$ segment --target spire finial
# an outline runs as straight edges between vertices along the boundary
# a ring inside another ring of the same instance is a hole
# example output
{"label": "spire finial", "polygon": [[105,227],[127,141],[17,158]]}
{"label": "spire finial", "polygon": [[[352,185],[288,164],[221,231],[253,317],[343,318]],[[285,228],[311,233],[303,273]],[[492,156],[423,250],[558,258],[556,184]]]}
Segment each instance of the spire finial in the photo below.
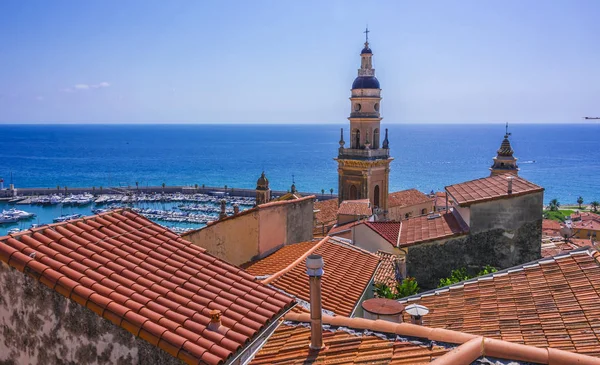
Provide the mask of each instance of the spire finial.
{"label": "spire finial", "polygon": [[508,132],[508,122],[506,122],[506,131],[505,135],[508,136],[509,136],[512,134]]}
{"label": "spire finial", "polygon": [[364,43],[368,43],[368,34],[370,31],[368,29],[368,25],[367,23],[366,30],[362,33],[365,33],[366,37],[366,42]]}

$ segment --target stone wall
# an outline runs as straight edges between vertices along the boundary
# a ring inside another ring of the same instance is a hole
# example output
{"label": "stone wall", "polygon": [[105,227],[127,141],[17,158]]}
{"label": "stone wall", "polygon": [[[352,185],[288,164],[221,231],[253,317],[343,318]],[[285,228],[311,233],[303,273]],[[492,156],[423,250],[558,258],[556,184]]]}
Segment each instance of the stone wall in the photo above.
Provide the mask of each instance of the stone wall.
{"label": "stone wall", "polygon": [[448,277],[453,269],[465,267],[472,276],[483,266],[488,265],[501,269],[519,265],[527,262],[539,259],[541,255],[541,239],[542,221],[541,217],[536,221],[524,223],[519,229],[510,232],[499,228],[471,234],[453,239],[422,244],[409,247],[406,258],[408,275],[416,278],[421,289],[432,289],[437,287],[440,278]]}
{"label": "stone wall", "polygon": [[111,364],[125,365],[134,364],[182,364],[182,362],[156,347],[108,321],[86,308],[68,299],[30,277],[0,262],[0,364],[64,365]]}

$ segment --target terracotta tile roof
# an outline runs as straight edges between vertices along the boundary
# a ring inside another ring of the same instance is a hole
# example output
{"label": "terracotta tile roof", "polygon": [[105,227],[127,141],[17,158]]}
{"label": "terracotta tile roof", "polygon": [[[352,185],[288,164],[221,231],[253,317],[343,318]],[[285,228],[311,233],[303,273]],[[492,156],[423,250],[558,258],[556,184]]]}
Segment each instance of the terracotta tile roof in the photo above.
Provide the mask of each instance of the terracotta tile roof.
{"label": "terracotta tile roof", "polygon": [[314,209],[319,211],[315,213],[317,224],[324,224],[326,225],[337,221],[337,213],[339,208],[338,199],[330,199],[323,201],[318,201],[314,203]]}
{"label": "terracotta tile roof", "polygon": [[[511,175],[498,175],[447,186],[446,190],[455,200],[460,206],[468,206],[474,203],[477,203],[494,200],[540,192],[545,189],[522,178]],[[513,176],[513,181],[512,194],[508,195],[508,185],[507,178]]]}
{"label": "terracotta tile roof", "polygon": [[399,245],[401,247],[437,240],[460,236],[468,233],[468,227],[460,223],[451,211],[446,213],[410,218],[401,222]]}
{"label": "terracotta tile roof", "polygon": [[349,230],[356,225],[363,223],[365,221],[353,221],[355,222],[350,222],[345,224],[333,227],[329,232],[328,235],[331,236],[342,233]]}
{"label": "terracotta tile roof", "polygon": [[370,284],[379,263],[379,257],[365,250],[330,237],[326,237],[311,249],[284,269],[262,281],[265,284],[269,284],[304,302],[309,302],[309,284],[306,272],[305,257],[312,253],[322,255],[325,263],[324,272],[322,279],[322,304],[324,309],[339,315],[351,315],[356,305],[366,289],[370,289]]}
{"label": "terracotta tile roof", "polygon": [[[280,326],[254,357],[251,364],[413,364],[463,365],[499,363],[520,365],[543,364],[566,365],[578,364],[583,365],[600,365],[600,359],[555,349],[543,349],[465,333],[410,324],[339,316],[323,316],[323,339],[325,348],[320,350],[310,350],[309,313],[288,313],[285,317],[286,321]],[[497,362],[489,360],[502,360]]]}
{"label": "terracotta tile roof", "polygon": [[[434,200],[435,198],[434,204],[436,208],[444,208],[445,210],[446,205],[446,201],[447,193],[445,192],[437,192],[436,191]],[[448,203],[449,207],[451,206],[453,201],[451,197],[448,197]]]}
{"label": "terracotta tile roof", "polygon": [[580,229],[593,230],[597,231],[600,230],[600,216],[592,213],[585,212],[580,214],[575,214],[571,216],[572,220],[572,224],[571,225],[573,229]]}
{"label": "terracotta tile roof", "polygon": [[560,232],[561,226],[559,222],[552,220],[547,219],[543,219],[542,224],[542,231],[543,235],[552,236],[560,236]]}
{"label": "terracotta tile roof", "polygon": [[423,324],[427,326],[467,332],[492,338],[541,347],[548,347],[600,357],[600,305],[600,264],[597,259],[598,254],[594,249],[574,250],[567,254],[541,260],[456,284],[447,288],[442,288],[404,299],[400,302],[418,303],[429,308],[430,313],[423,318]]}
{"label": "terracotta tile roof", "polygon": [[433,201],[433,199],[427,195],[415,189],[409,189],[407,190],[399,191],[388,194],[388,207],[404,207]]}
{"label": "terracotta tile roof", "polygon": [[402,224],[401,222],[395,222],[389,221],[391,222],[364,222],[365,225],[370,228],[382,237],[388,241],[391,245],[396,246],[398,242],[398,238]]}
{"label": "terracotta tile roof", "polygon": [[300,243],[290,244],[282,247],[270,255],[258,260],[247,263],[242,266],[247,272],[256,277],[269,276],[274,274],[284,269],[319,243],[319,241],[309,241]]}
{"label": "terracotta tile roof", "polygon": [[554,237],[550,239],[542,239],[541,252],[542,257],[551,257],[556,256],[560,254],[564,254],[579,248],[586,247],[593,247],[593,245],[589,239],[582,239],[570,238],[566,243],[563,237]]}
{"label": "terracotta tile roof", "polygon": [[[293,304],[293,299],[255,281],[253,276],[206,253],[204,249],[195,246],[173,233],[137,214],[127,210],[120,210],[72,221],[46,226],[0,238],[0,260],[36,279],[45,285],[187,363],[220,364],[237,352],[249,341]],[[208,330],[209,311],[216,308],[222,312],[222,328],[217,332]]]}
{"label": "terracotta tile roof", "polygon": [[378,251],[377,254],[380,259],[380,264],[375,274],[374,279],[374,283],[384,283],[393,288],[396,284],[397,280],[396,281],[397,275],[396,268],[399,263],[400,258],[393,254],[382,251]]}
{"label": "terracotta tile roof", "polygon": [[362,199],[360,200],[347,200],[342,202],[339,207],[338,212],[339,215],[368,216],[372,216],[372,209],[370,205],[370,201],[367,199]]}

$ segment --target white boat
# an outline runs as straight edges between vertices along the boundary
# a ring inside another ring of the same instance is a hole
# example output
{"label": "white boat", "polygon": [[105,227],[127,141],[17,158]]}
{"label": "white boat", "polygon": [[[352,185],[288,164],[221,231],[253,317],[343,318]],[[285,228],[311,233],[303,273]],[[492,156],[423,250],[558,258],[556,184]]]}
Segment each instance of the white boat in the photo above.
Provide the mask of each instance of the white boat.
{"label": "white boat", "polygon": [[30,213],[22,210],[18,210],[14,208],[11,209],[2,211],[2,215],[13,216],[17,218],[18,219],[27,219],[35,217],[35,213]]}

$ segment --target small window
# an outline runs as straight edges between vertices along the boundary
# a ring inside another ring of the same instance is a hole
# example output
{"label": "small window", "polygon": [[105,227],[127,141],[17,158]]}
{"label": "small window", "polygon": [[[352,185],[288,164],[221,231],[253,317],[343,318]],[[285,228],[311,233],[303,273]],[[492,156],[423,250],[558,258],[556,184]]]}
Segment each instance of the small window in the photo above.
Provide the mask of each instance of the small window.
{"label": "small window", "polygon": [[422,216],[423,215],[427,214],[427,209],[425,208],[423,208],[421,212]]}
{"label": "small window", "polygon": [[379,103],[375,103],[374,106],[374,110],[378,112],[379,110]]}
{"label": "small window", "polygon": [[361,110],[361,105],[360,103],[356,103],[354,107],[354,110],[357,112]]}

